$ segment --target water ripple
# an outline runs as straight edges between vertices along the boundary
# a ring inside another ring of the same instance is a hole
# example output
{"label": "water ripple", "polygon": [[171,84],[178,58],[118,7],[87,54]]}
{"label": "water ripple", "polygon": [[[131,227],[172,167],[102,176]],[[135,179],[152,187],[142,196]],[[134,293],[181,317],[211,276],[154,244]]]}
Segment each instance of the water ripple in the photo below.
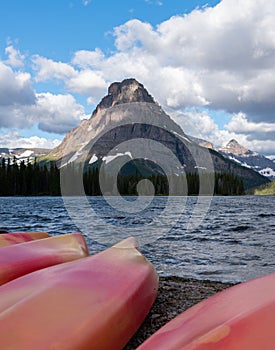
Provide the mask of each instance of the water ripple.
{"label": "water ripple", "polygon": [[[194,196],[187,199],[175,198],[175,208],[170,214],[172,223],[176,214],[182,210],[182,205],[185,205],[182,215],[166,235],[161,235],[159,230],[162,224],[158,216],[165,207],[166,199],[162,197],[156,198],[148,209],[137,215],[127,216],[118,212],[113,213],[102,198],[98,197],[89,198],[92,207],[97,209],[97,211],[105,221],[114,225],[114,230],[123,227],[129,228],[129,237],[132,233],[130,229],[134,228],[139,237],[151,236],[155,239],[141,247],[141,251],[152,261],[161,275],[176,275],[184,277],[225,281],[241,281],[275,271],[275,225],[274,221],[275,197],[258,197],[246,196],[244,197],[214,197],[209,210],[201,225],[195,229],[188,231],[187,224],[192,214],[192,209],[197,200]],[[56,197],[9,197],[0,199],[0,229],[5,229],[11,231],[24,231],[37,230],[46,231],[53,235],[79,231],[78,227],[73,223],[64,206],[62,198]],[[106,236],[106,243],[113,233],[109,225],[104,225],[104,220],[102,225],[89,224],[84,234],[91,253],[96,253],[106,248],[108,244],[102,243],[99,237]],[[86,220],[85,213],[78,206],[77,200],[71,199],[82,220]]]}

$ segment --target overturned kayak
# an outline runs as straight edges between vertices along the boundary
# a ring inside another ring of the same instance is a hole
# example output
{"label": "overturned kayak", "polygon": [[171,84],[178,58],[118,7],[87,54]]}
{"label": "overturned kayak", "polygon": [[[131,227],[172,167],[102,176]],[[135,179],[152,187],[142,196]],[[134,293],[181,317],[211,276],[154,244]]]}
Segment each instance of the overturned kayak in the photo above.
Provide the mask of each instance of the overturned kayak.
{"label": "overturned kayak", "polygon": [[74,233],[72,234],[62,235],[13,245],[0,248],[0,285],[1,285],[28,273],[50,266],[66,262],[84,257],[89,255],[84,237],[79,233]]}
{"label": "overturned kayak", "polygon": [[158,285],[158,276],[153,266],[136,248],[136,243],[133,237],[121,242],[121,243],[93,256],[37,271],[17,279],[0,287],[0,349],[24,350],[35,349],[44,350],[48,349],[69,350],[121,350],[136,331],[149,311],[156,297]]}
{"label": "overturned kayak", "polygon": [[273,350],[275,345],[275,334],[274,330],[275,318],[275,273],[240,284],[223,291],[201,302],[184,312],[168,323],[153,335],[138,348],[138,350],[245,350]]}
{"label": "overturned kayak", "polygon": [[12,233],[4,233],[0,234],[0,247],[3,247],[16,244],[22,243],[39,239],[48,238],[51,236],[48,233],[44,232],[16,232]]}

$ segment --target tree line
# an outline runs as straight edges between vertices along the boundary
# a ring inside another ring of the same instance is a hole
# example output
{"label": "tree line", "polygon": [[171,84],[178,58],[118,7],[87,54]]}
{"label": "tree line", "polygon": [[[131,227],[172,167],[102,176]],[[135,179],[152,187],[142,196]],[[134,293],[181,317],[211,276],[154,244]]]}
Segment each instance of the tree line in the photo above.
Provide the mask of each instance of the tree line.
{"label": "tree line", "polygon": [[[152,187],[150,183],[153,185],[154,195],[196,195],[200,194],[207,195],[240,195],[244,193],[244,188],[242,179],[230,173],[216,173],[213,179],[213,174],[205,173],[200,175],[197,173],[189,173],[180,176],[176,175],[171,176],[159,175],[155,174],[144,177],[137,173],[133,175],[119,175],[115,178],[110,175],[100,173],[101,177],[107,185],[104,194],[113,195],[114,184],[116,184],[118,190],[121,195],[137,195],[138,184],[141,184],[141,194],[149,194]],[[0,196],[57,196],[61,195],[60,180],[60,171],[54,162],[42,165],[35,161],[31,163],[23,161],[19,162],[14,158],[13,160],[2,158],[0,164]],[[79,176],[83,176],[83,186],[86,195],[93,196],[98,196],[102,195],[99,178],[100,171],[98,167],[88,167],[83,173],[79,166],[72,163],[61,170],[71,173],[71,176],[66,177],[72,182],[67,184],[67,188],[71,188],[70,195],[80,195],[74,189],[74,179]],[[150,180],[146,182],[140,182],[145,179]],[[202,182],[204,185],[202,189]]]}
{"label": "tree line", "polygon": [[2,158],[0,166],[0,196],[27,196],[46,195],[55,196],[60,195],[60,188],[59,171],[53,162],[47,166],[40,166],[35,160],[34,163],[22,161],[18,162],[15,157],[14,160]]}

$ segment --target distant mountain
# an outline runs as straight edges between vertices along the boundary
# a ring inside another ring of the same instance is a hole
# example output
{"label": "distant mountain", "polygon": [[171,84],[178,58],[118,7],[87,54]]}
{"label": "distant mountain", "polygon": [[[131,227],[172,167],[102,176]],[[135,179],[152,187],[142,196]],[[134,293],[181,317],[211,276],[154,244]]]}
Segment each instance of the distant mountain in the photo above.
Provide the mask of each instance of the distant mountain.
{"label": "distant mountain", "polygon": [[47,154],[50,152],[50,149],[40,148],[17,148],[13,149],[5,148],[0,148],[0,159],[3,158],[8,159],[10,158],[13,162],[14,156],[18,162],[23,161],[33,161],[37,158]]}
{"label": "distant mountain", "polygon": [[240,145],[237,141],[233,139],[224,147],[217,149],[221,154],[226,157],[245,167],[252,169],[257,172],[264,176],[271,179],[275,179],[275,163],[270,159],[256,152],[250,150]]}
{"label": "distant mountain", "polygon": [[251,169],[245,168],[226,158],[216,151],[201,146],[185,134],[179,125],[172,120],[155,101],[142,84],[134,79],[127,79],[121,82],[116,82],[110,85],[108,93],[101,101],[89,119],[81,121],[80,125],[67,134],[61,144],[41,159],[45,162],[55,160],[60,168],[72,163],[79,163],[84,162],[86,167],[100,167],[102,163],[114,169],[123,166],[123,170],[129,175],[133,173],[149,174],[150,173],[179,175],[187,173],[229,173],[242,177],[245,188],[256,187],[269,181],[265,178]]}
{"label": "distant mountain", "polygon": [[266,157],[271,160],[275,163],[275,156],[273,155],[269,156]]}

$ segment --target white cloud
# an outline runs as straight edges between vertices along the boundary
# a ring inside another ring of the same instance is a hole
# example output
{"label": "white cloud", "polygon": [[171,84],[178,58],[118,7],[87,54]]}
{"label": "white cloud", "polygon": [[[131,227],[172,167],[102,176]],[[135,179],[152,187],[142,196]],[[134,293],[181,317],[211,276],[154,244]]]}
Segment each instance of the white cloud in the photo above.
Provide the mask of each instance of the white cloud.
{"label": "white cloud", "polygon": [[[50,59],[44,58],[40,56],[36,56],[33,58],[34,68],[37,72],[36,79],[37,82],[43,82],[53,80],[63,81],[66,88],[70,91],[89,96],[94,94],[97,96],[103,93],[107,86],[101,72],[89,69],[85,69],[77,70],[69,64],[62,62],[56,62]],[[74,63],[82,68],[93,64],[93,60],[98,63],[101,55],[100,51],[90,52],[80,51],[75,54],[73,61]]]}
{"label": "white cloud", "polygon": [[195,110],[181,112],[179,111],[173,111],[168,109],[167,111],[177,123],[181,126],[185,133],[198,138],[204,139],[213,143],[217,148],[223,144],[225,138],[230,138],[229,133],[224,130],[220,130],[218,126],[213,119],[208,113],[207,111],[203,111]]}
{"label": "white cloud", "polygon": [[[0,61],[0,128],[23,128],[30,127],[38,123],[41,130],[51,132],[62,134],[69,131],[79,123],[81,119],[87,118],[84,107],[76,102],[75,97],[69,94],[35,93],[32,80],[30,74],[25,72],[17,72],[7,65]],[[42,57],[35,57],[42,65],[42,69],[39,74],[44,79],[48,76],[49,72],[53,73],[56,78],[65,79],[74,75],[74,69],[68,65],[41,58]],[[88,78],[94,75],[93,72],[88,72]],[[94,82],[95,87],[97,87],[95,77]],[[79,84],[83,83],[84,79],[79,82]],[[81,78],[81,74],[77,77]]]}
{"label": "white cloud", "polygon": [[79,66],[84,69],[88,68],[92,68],[97,66],[104,61],[105,57],[103,52],[98,48],[97,47],[94,51],[82,50],[77,51],[74,55],[72,60],[72,64]]}
{"label": "white cloud", "polygon": [[73,67],[72,67],[68,64],[61,62],[56,62],[50,59],[45,58],[38,55],[35,55],[33,58],[34,67],[33,67],[36,72],[37,70],[36,81],[38,82],[45,81],[53,79],[62,80],[66,80],[76,76],[77,74]]}
{"label": "white cloud", "polygon": [[258,123],[248,121],[246,114],[240,113],[236,114],[238,115],[234,115],[230,122],[226,125],[227,130],[231,132],[240,133],[260,133],[258,132],[268,133],[275,132],[275,123],[266,123],[262,122]]}
{"label": "white cloud", "polygon": [[13,67],[23,67],[24,63],[25,56],[21,54],[19,50],[17,50],[11,45],[7,47],[6,46],[5,52],[8,56],[8,59],[4,63]]}
{"label": "white cloud", "polygon": [[145,0],[145,2],[151,5],[163,6],[163,2],[158,0],[159,1]]}
{"label": "white cloud", "polygon": [[35,107],[32,111],[32,116],[35,120],[39,122],[39,128],[44,131],[58,133],[62,134],[67,132],[79,124],[80,120],[87,118],[85,112],[84,107],[78,104],[75,99],[72,95],[54,95],[50,93],[41,93],[37,95],[37,103]]}
{"label": "white cloud", "polygon": [[[91,51],[81,50],[74,53],[71,62],[59,62],[39,56],[33,57],[36,82],[55,80],[63,83],[66,91],[85,95],[89,104],[96,103],[106,92],[106,88],[109,83],[131,77],[138,79],[165,109],[171,108],[175,111],[183,111],[187,108],[195,106],[199,107],[203,106],[216,111],[223,110],[231,114],[233,119],[229,122],[226,130],[221,130],[209,115],[200,113],[188,114],[193,123],[203,129],[200,134],[210,137],[210,141],[219,144],[235,137],[243,144],[257,150],[273,147],[275,98],[275,2],[260,0],[222,0],[217,6],[198,9],[188,14],[174,16],[155,27],[148,23],[133,19],[113,29],[115,50],[107,55],[98,48]],[[75,115],[82,109],[78,106],[73,110]],[[71,117],[72,124],[80,117]],[[56,111],[56,118],[64,118]],[[71,124],[64,121],[65,129]],[[25,76],[26,82],[30,82],[30,77]],[[1,103],[1,84],[0,86],[0,105]],[[30,83],[29,92],[33,91]],[[37,106],[41,103],[41,96]],[[43,120],[41,127],[45,125]]]}
{"label": "white cloud", "polygon": [[19,133],[18,131],[12,131],[10,132],[5,134],[1,136],[0,137],[0,144],[2,148],[7,148],[11,149],[16,148],[48,148],[50,149],[55,147],[59,145],[61,141],[57,139],[51,140],[49,140],[45,138],[36,136],[26,137],[22,137]]}
{"label": "white cloud", "polygon": [[86,95],[94,95],[94,94],[98,95],[98,92],[101,93],[107,88],[106,82],[105,81],[102,77],[100,72],[93,71],[89,70],[82,70],[77,76],[72,78],[66,82],[66,85],[70,91],[71,91]]}
{"label": "white cloud", "polygon": [[39,58],[34,59],[38,73],[36,78],[40,81],[54,79],[62,80],[69,91],[81,93],[94,97],[99,95],[110,81],[131,77],[135,77],[151,90],[162,105],[177,108],[208,105],[212,109],[221,109],[231,113],[245,112],[254,121],[264,120],[268,122],[274,118],[275,102],[275,41],[274,37],[275,27],[275,3],[262,0],[247,0],[241,1],[223,0],[217,6],[194,10],[191,14],[175,16],[161,23],[155,29],[151,24],[134,19],[114,29],[116,51],[106,57],[99,48],[92,51],[82,50],[75,53],[70,64]]}
{"label": "white cloud", "polygon": [[84,6],[88,6],[91,2],[91,0],[83,0],[82,2]]}
{"label": "white cloud", "polygon": [[35,103],[35,94],[32,86],[31,77],[30,73],[17,72],[19,73],[13,71],[12,68],[0,61],[0,106],[17,105],[29,105]]}
{"label": "white cloud", "polygon": [[[187,112],[174,112],[171,110],[166,110],[187,134],[209,141],[214,144],[215,149],[226,145],[230,140],[235,139],[242,145],[247,148],[262,154],[273,154],[275,147],[275,140],[273,132],[274,130],[274,124],[267,124],[263,123],[259,124],[253,123],[249,123],[243,114],[239,114],[232,117],[225,130],[220,128],[207,111],[198,111],[194,110]],[[256,137],[251,138],[250,132],[255,133]],[[263,138],[259,137],[261,132],[265,134]],[[240,128],[236,125],[240,123]]]}
{"label": "white cloud", "polygon": [[49,93],[40,93],[36,95],[36,103],[32,105],[24,105],[0,106],[0,128],[22,128],[20,129],[31,127],[38,123],[39,128],[44,131],[61,134],[63,134],[69,131],[73,128],[78,125],[81,120],[88,117],[85,113],[84,107],[76,102],[75,98],[71,94],[65,95],[62,94],[56,95]]}

